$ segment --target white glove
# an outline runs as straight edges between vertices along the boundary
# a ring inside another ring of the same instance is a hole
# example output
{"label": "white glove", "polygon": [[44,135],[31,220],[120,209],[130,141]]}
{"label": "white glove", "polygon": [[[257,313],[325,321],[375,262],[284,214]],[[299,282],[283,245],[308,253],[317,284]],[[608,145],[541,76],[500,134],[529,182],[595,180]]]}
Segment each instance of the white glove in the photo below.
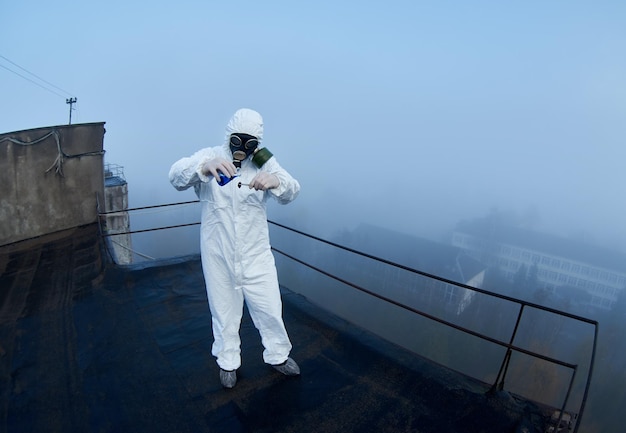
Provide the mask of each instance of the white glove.
{"label": "white glove", "polygon": [[264,171],[260,171],[249,183],[249,188],[253,188],[256,190],[266,191],[266,190],[275,188],[279,186],[280,182],[279,178],[275,175]]}
{"label": "white glove", "polygon": [[217,157],[206,162],[202,167],[202,173],[207,176],[210,175],[219,180],[219,172],[220,172],[227,176],[232,178],[237,173],[236,168],[232,162],[220,157]]}

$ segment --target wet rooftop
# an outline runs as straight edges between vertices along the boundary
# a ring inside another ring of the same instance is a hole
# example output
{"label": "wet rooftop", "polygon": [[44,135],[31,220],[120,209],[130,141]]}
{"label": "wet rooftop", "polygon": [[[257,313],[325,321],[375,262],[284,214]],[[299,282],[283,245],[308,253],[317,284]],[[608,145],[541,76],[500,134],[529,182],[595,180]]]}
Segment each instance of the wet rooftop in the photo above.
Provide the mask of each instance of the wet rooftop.
{"label": "wet rooftop", "polygon": [[488,395],[488,386],[410,353],[322,310],[288,288],[282,287],[285,323],[294,347],[291,355],[301,366],[302,376],[289,379],[263,363],[261,341],[246,311],[241,329],[243,366],[239,369],[237,386],[230,390],[221,388],[217,366],[211,354],[211,326],[199,256],[189,256],[123,267],[104,264],[96,226],[88,226],[0,248],[0,432],[343,432],[494,432],[542,432],[543,417],[533,404],[505,393]]}

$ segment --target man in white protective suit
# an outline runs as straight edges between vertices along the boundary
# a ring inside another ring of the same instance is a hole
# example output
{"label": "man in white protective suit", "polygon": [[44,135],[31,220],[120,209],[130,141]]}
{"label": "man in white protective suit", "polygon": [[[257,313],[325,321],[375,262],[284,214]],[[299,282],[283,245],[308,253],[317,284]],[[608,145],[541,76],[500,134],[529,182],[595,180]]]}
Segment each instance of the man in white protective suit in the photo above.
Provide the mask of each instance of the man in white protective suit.
{"label": "man in white protective suit", "polygon": [[283,374],[294,377],[300,374],[299,366],[289,356],[292,347],[282,319],[282,304],[274,259],[270,246],[265,202],[271,197],[285,205],[297,197],[301,185],[278,162],[268,149],[260,145],[263,135],[263,120],[260,114],[250,109],[239,109],[232,117],[226,126],[226,140],[222,146],[205,148],[173,164],[169,173],[170,182],[178,191],[193,187],[201,203],[201,255],[207,294],[212,318],[213,342],[212,351],[220,368],[220,381],[225,388],[233,388],[237,380],[236,370],[241,366],[240,331],[244,300],[255,326],[259,330],[264,348],[263,360]]}

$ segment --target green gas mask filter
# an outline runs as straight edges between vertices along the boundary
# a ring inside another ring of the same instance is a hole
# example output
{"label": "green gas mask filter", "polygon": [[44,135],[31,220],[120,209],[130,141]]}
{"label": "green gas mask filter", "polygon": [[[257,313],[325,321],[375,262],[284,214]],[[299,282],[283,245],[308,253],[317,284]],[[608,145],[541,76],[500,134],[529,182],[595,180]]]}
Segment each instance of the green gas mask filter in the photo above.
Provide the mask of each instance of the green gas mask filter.
{"label": "green gas mask filter", "polygon": [[266,148],[257,148],[254,152],[252,158],[252,162],[259,168],[260,168],[274,155]]}

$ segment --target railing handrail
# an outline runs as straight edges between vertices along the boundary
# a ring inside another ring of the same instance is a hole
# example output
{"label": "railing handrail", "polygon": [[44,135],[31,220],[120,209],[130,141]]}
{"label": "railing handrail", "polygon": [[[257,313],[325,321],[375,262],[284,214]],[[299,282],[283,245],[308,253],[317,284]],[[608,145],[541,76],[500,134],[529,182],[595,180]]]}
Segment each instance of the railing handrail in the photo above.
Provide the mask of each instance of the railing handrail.
{"label": "railing handrail", "polygon": [[382,258],[347,247],[341,245],[287,226],[268,219],[269,223],[310,238],[349,252],[401,269],[432,279],[490,296],[527,306],[580,321],[595,325],[599,322],[594,320],[531,302],[500,294],[483,289],[471,286],[452,280],[422,271]]}
{"label": "railing handrail", "polygon": [[572,369],[576,369],[577,365],[558,360],[511,344],[472,330],[437,317],[384,296],[323,270],[272,246],[273,250],[311,269],[367,294],[429,319],[474,336],[498,345],[550,362]]}
{"label": "railing handrail", "polygon": [[[268,223],[303,236],[343,250],[417,275],[520,305],[520,309],[514,331],[508,343],[458,325],[401,303],[392,299],[366,289],[297,258],[274,247],[273,250],[291,259],[320,273],[367,294],[434,321],[489,342],[508,348],[504,360],[492,389],[494,389],[504,368],[505,375],[511,351],[515,351],[536,358],[574,370],[569,385],[562,407],[559,422],[563,416],[572,388],[578,365],[570,363],[519,347],[513,344],[518,325],[525,306],[588,324],[593,325],[594,333],[590,361],[585,388],[578,413],[574,433],[578,431],[586,403],[591,382],[596,353],[598,334],[598,321],[531,302],[504,295],[468,285],[416,269],[342,245],[268,219]],[[105,217],[110,214],[197,203],[199,200],[139,207],[106,212],[98,212],[99,217]],[[139,233],[197,225],[201,222],[190,223],[123,232],[109,233],[101,233],[102,237]],[[505,382],[503,375],[501,385]]]}
{"label": "railing handrail", "polygon": [[[268,219],[269,223],[301,235],[349,252],[419,275],[442,282],[521,305],[522,307],[518,316],[518,324],[524,306],[530,307],[592,325],[594,329],[594,333],[589,368],[585,388],[578,413],[576,425],[573,433],[577,433],[584,410],[590,387],[595,360],[598,336],[598,329],[599,323],[595,320],[587,318],[530,302],[467,285],[403,265],[335,243]],[[515,346],[511,344],[500,341],[438,318],[427,313],[421,312],[363,288],[327,273],[317,268],[311,267],[315,270],[340,281],[345,284],[410,311],[463,332],[508,348],[503,365],[510,357],[509,351],[513,350],[537,358],[573,369],[572,378],[561,409],[561,414],[557,423],[561,421],[573,384],[574,379],[578,366],[550,358]],[[302,261],[288,256],[302,264],[312,267]],[[285,254],[273,247],[271,248],[282,254]]]}

